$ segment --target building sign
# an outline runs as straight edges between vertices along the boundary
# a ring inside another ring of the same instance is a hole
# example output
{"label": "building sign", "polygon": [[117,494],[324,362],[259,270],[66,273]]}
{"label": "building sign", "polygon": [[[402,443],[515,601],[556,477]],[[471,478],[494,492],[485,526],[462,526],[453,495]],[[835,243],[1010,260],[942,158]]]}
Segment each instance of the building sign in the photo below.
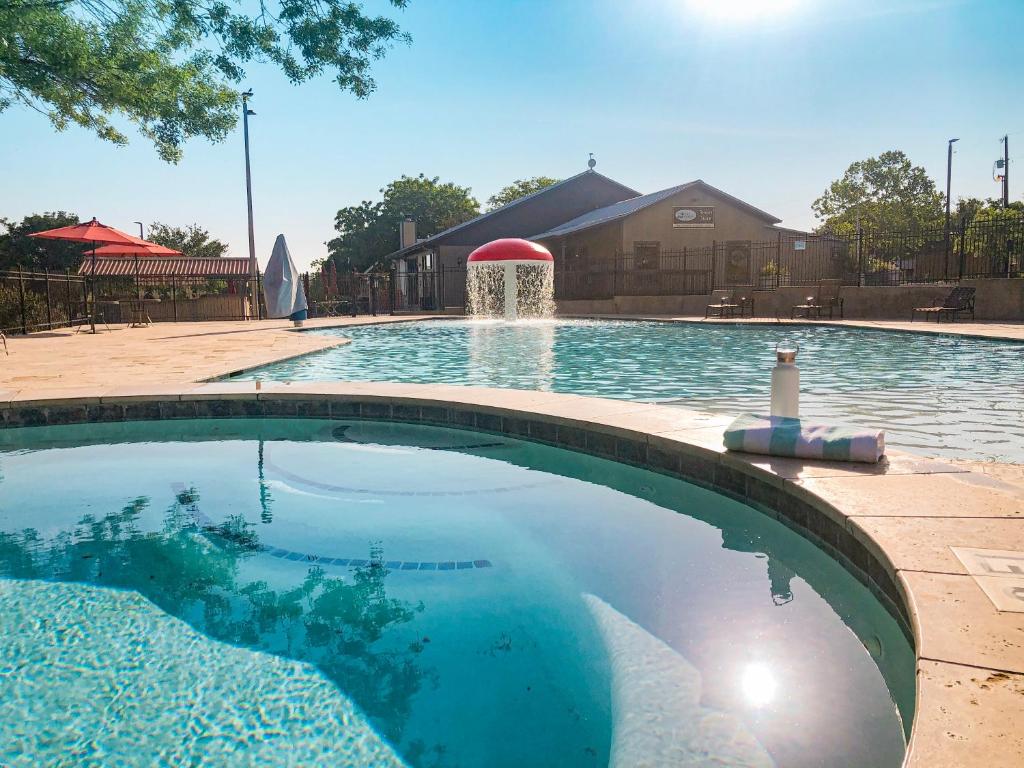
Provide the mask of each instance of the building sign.
{"label": "building sign", "polygon": [[714,228],[714,206],[705,206],[703,207],[673,207],[673,228]]}

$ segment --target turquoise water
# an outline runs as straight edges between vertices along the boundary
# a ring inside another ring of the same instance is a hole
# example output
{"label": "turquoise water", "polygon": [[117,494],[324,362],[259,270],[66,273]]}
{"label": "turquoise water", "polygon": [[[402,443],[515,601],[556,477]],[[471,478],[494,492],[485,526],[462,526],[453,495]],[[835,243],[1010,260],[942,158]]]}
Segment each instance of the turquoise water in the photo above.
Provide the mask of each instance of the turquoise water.
{"label": "turquoise water", "polygon": [[716,764],[793,768],[900,765],[913,704],[914,654],[894,621],[859,583],[811,543],[745,505],[671,478],[583,455],[493,435],[422,426],[311,420],[217,420],[34,428],[0,431],[0,763],[13,766],[116,765],[495,767]]}
{"label": "turquoise water", "polygon": [[499,322],[432,321],[317,331],[352,338],[349,345],[268,366],[246,374],[244,379],[355,380],[459,384],[533,389],[673,404],[727,414],[767,411],[775,344],[782,339],[797,341],[801,346],[802,414],[810,418],[842,421],[886,430],[888,445],[927,455],[1024,463],[1024,343],[831,327],[576,321],[533,322],[508,325]]}

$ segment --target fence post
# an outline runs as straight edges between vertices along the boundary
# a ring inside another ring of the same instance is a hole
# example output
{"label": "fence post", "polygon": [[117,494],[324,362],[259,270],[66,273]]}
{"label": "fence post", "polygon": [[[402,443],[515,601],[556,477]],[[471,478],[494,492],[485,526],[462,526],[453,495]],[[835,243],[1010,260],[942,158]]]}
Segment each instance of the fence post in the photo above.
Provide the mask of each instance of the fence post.
{"label": "fence post", "polygon": [[966,217],[961,219],[960,230],[960,242],[958,264],[958,281],[963,279],[965,267],[966,233],[967,224]]}
{"label": "fence post", "polygon": [[258,268],[256,271],[256,292],[254,301],[254,305],[256,310],[256,320],[260,320],[265,312],[266,311],[265,302],[260,299],[262,296],[261,277],[261,273]]}
{"label": "fence post", "polygon": [[776,255],[775,262],[775,285],[776,291],[781,286],[781,265],[782,243],[782,237],[781,233],[777,233]]}
{"label": "fence post", "polygon": [[711,271],[711,291],[713,292],[715,289],[717,273],[717,241],[713,240],[712,248]]}
{"label": "fence post", "polygon": [[395,314],[397,286],[397,276],[398,274],[396,262],[392,262],[392,268],[389,274],[389,288],[390,310],[389,314],[393,316]]}
{"label": "fence post", "polygon": [[177,322],[177,315],[176,292],[176,277],[172,275],[171,280],[172,315],[173,322]]}
{"label": "fence post", "polygon": [[73,312],[71,296],[71,285],[70,268],[66,268],[65,273],[65,295],[68,327],[73,327]]}
{"label": "fence post", "polygon": [[46,296],[47,322],[47,328],[52,329],[53,322],[52,321],[51,295],[50,282],[50,278],[48,268],[44,267],[45,288]]}
{"label": "fence post", "polygon": [[445,296],[445,270],[443,264],[439,264],[440,275],[439,280],[439,288],[438,299],[439,309],[443,311],[446,307]]}
{"label": "fence post", "polygon": [[857,233],[857,253],[858,275],[858,287],[863,287],[865,283],[865,270],[863,250],[863,231],[858,228]]}
{"label": "fence post", "polygon": [[18,278],[21,320],[21,330],[24,335],[28,335],[27,325],[25,287],[23,271],[20,263],[17,268],[18,272]]}

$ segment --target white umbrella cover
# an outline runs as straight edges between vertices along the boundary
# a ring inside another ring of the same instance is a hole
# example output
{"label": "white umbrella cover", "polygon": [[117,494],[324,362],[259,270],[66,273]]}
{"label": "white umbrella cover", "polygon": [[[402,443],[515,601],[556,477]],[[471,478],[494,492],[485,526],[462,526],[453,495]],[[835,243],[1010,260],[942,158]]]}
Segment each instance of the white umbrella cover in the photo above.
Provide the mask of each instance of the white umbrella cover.
{"label": "white umbrella cover", "polygon": [[283,234],[279,234],[276,239],[271,256],[265,271],[263,285],[267,316],[273,318],[285,318],[308,309],[300,274],[292,260]]}

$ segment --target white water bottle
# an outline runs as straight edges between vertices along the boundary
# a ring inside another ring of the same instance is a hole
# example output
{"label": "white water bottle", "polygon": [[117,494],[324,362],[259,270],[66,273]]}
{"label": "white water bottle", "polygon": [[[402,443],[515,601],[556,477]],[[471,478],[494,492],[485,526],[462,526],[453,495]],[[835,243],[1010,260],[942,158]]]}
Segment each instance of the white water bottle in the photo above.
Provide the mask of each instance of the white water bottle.
{"label": "white water bottle", "polygon": [[776,346],[777,364],[772,370],[771,381],[771,392],[770,415],[776,417],[799,418],[799,370],[795,363],[796,357],[800,347],[796,344],[785,344],[781,343]]}

